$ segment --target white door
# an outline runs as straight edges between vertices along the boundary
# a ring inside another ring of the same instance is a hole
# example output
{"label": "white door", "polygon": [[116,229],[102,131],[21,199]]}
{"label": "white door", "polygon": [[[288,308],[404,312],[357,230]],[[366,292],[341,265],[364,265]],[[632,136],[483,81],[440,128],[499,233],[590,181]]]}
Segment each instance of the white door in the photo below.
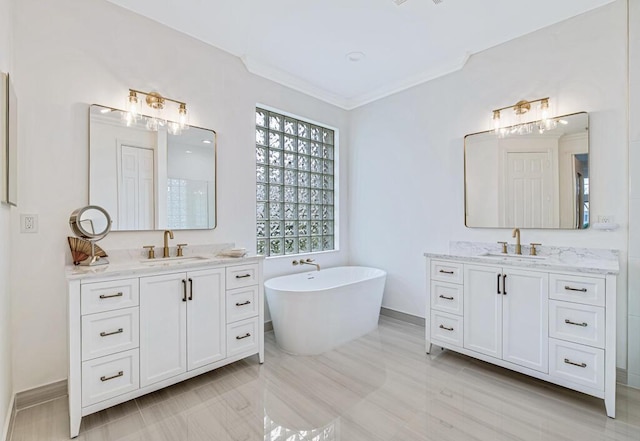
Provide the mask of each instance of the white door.
{"label": "white door", "polygon": [[464,290],[463,294],[464,324],[464,333],[463,344],[464,348],[497,358],[502,358],[502,294],[501,267],[464,265]]}
{"label": "white door", "polygon": [[553,189],[554,180],[550,163],[547,152],[518,152],[508,151],[506,155],[506,177],[504,185],[505,197],[505,225],[532,228],[557,227],[557,216],[554,209],[557,197]]}
{"label": "white door", "polygon": [[154,229],[154,150],[133,146],[121,145],[120,150],[118,169],[119,176],[118,187],[118,223],[119,229],[129,230]]}
{"label": "white door", "polygon": [[548,373],[548,274],[507,268],[503,268],[505,287],[502,297],[503,323],[503,350],[502,359],[538,371]]}
{"label": "white door", "polygon": [[187,273],[189,288],[187,315],[187,369],[191,370],[220,360],[226,357],[226,350],[225,293],[225,268],[211,270],[195,271]]}
{"label": "white door", "polygon": [[187,337],[186,333],[187,299],[187,282],[185,273],[145,277],[140,277],[140,385],[143,387],[186,372],[187,368]]}

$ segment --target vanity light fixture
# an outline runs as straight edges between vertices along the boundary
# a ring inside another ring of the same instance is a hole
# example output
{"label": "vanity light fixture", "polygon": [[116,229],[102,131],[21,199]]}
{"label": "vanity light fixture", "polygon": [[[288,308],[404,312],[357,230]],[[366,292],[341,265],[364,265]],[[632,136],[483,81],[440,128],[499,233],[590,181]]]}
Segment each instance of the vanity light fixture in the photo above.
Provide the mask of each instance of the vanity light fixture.
{"label": "vanity light fixture", "polygon": [[[519,135],[530,134],[536,131],[541,134],[556,127],[558,122],[550,116],[550,104],[549,97],[542,98],[530,101],[522,100],[513,105],[493,110],[492,115],[492,122],[494,131],[499,137],[503,137],[511,135]],[[502,111],[513,109],[513,115]],[[523,116],[531,111],[528,117]],[[538,105],[534,106],[537,102]]]}
{"label": "vanity light fixture", "polygon": [[[145,119],[147,128],[151,130],[157,130],[166,125],[169,133],[175,135],[179,134],[188,127],[188,114],[185,102],[180,101],[165,97],[156,92],[146,92],[129,88],[129,93],[126,104],[126,112],[123,113],[123,120],[128,127],[133,124],[141,117]],[[168,101],[174,103],[178,106],[176,121],[168,120],[165,115],[165,106]],[[152,109],[152,116],[141,116],[138,94],[147,96],[145,101],[148,107]]]}

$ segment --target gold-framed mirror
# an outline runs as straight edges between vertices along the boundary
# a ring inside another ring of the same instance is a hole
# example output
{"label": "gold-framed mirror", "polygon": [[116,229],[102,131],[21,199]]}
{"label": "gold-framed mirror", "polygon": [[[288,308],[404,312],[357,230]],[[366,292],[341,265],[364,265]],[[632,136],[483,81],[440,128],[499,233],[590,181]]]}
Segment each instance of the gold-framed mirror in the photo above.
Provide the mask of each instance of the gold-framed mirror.
{"label": "gold-framed mirror", "polygon": [[584,229],[589,227],[589,116],[585,111],[553,118],[555,127],[540,133],[536,131],[523,135],[515,134],[499,137],[493,130],[465,136],[464,154],[465,180],[465,226],[476,228],[525,228],[548,229]]}
{"label": "gold-framed mirror", "polygon": [[216,225],[216,191],[217,157],[216,134],[214,130],[191,126],[177,133],[170,133],[169,127],[149,128],[145,122],[145,117],[127,124],[125,111],[99,105],[91,105],[89,113],[89,204],[102,206],[113,215],[112,231],[127,231],[199,229],[213,229]]}

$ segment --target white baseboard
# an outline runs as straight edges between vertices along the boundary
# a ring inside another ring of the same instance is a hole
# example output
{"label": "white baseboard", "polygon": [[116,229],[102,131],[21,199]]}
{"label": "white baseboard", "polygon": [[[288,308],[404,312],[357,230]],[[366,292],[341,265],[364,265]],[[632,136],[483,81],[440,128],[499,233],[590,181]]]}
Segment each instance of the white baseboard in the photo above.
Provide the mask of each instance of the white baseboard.
{"label": "white baseboard", "polygon": [[425,319],[421,317],[384,307],[381,307],[380,314],[389,317],[399,320],[407,322],[418,326],[425,327]]}
{"label": "white baseboard", "polygon": [[16,398],[15,392],[11,397],[4,423],[1,441],[9,441],[9,437],[11,433],[15,417],[16,410],[15,406]]}

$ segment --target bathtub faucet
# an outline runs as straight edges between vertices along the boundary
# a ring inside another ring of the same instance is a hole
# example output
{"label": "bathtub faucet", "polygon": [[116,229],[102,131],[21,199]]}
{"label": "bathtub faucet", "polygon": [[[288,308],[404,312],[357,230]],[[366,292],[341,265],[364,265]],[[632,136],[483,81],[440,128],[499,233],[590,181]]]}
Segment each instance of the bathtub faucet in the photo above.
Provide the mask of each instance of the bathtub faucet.
{"label": "bathtub faucet", "polygon": [[306,260],[302,259],[301,259],[298,261],[294,260],[292,263],[294,266],[299,264],[301,265],[305,264],[315,266],[318,272],[319,270],[320,272],[320,265],[312,262],[315,260],[308,258]]}

